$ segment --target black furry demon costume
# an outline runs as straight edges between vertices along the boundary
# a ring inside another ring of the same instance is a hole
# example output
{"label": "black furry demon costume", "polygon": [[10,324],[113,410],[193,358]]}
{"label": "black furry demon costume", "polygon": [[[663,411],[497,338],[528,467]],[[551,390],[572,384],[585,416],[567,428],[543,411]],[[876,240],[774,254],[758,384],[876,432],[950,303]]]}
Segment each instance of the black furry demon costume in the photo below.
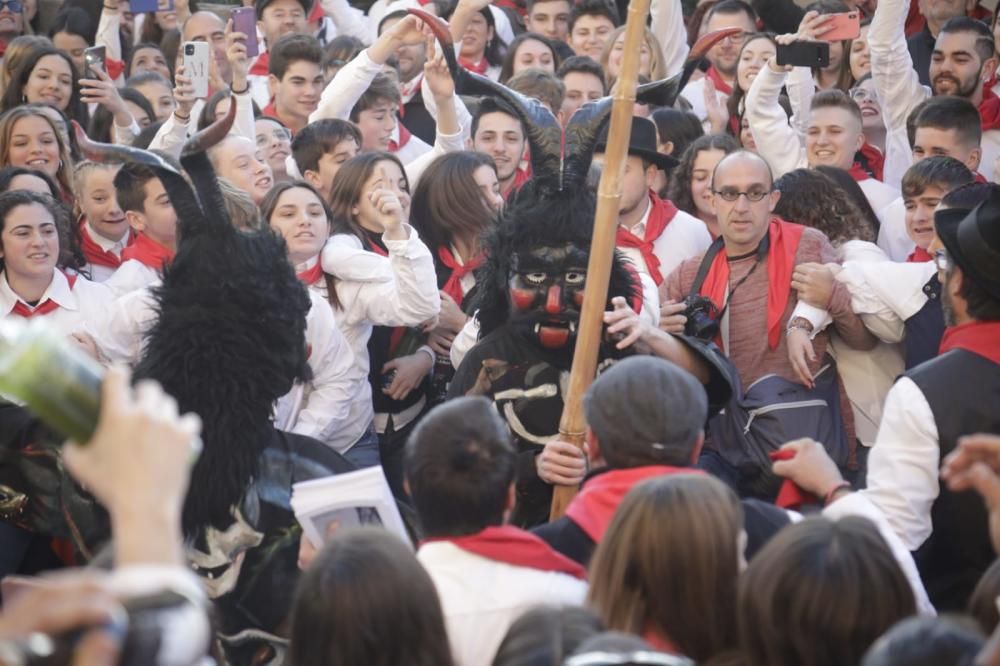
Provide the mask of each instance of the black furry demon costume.
{"label": "black furry demon costume", "polygon": [[[511,522],[524,528],[547,521],[553,488],[538,478],[534,458],[557,432],[568,380],[586,277],[595,212],[595,198],[585,183],[599,133],[610,113],[612,98],[597,100],[581,107],[563,129],[548,108],[484,77],[458,67],[449,31],[444,23],[419,10],[409,10],[425,21],[437,35],[460,94],[486,94],[498,98],[520,117],[530,147],[532,178],[513,198],[504,211],[495,233],[485,243],[486,262],[477,276],[477,295],[472,307],[479,310],[480,339],[464,359],[449,387],[449,396],[484,395],[491,398],[513,432],[519,451],[517,502]],[[642,101],[671,106],[708,44],[698,44],[682,74],[638,88],[637,98]],[[608,309],[612,297],[622,296],[635,306],[642,303],[638,275],[616,251],[608,291]],[[599,363],[604,366],[623,354],[606,342],[599,351]]]}
{"label": "black furry demon costume", "polygon": [[[120,161],[147,166],[162,182],[177,214],[180,241],[175,259],[164,271],[162,285],[154,289],[158,318],[148,334],[145,354],[135,371],[135,378],[154,378],[177,400],[181,412],[197,412],[203,421],[203,452],[193,470],[183,516],[189,559],[214,601],[220,650],[232,664],[280,664],[283,660],[288,613],[298,577],[297,558],[300,531],[290,507],[291,484],[353,469],[347,461],[317,440],[276,430],[270,419],[273,403],[290,390],[294,381],[307,379],[306,315],[312,303],[288,260],[284,242],[268,228],[247,233],[232,227],[206,149],[227,135],[235,116],[235,102],[228,115],[188,141],[180,160],[192,183],[156,154],[126,147],[94,144],[78,131],[83,153],[96,162]],[[40,459],[34,443],[36,428],[25,422],[17,462],[26,504],[19,510],[21,526],[74,536],[79,553],[88,554],[98,540],[109,536],[92,501],[72,483],[54,486],[69,490],[69,497],[53,496],[51,482],[62,470],[48,448]]]}

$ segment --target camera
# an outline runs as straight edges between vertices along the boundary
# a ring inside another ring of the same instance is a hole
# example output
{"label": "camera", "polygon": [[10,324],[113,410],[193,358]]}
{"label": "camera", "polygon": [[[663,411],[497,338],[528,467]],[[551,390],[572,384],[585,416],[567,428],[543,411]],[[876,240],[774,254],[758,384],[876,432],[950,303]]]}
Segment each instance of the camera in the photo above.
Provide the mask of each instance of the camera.
{"label": "camera", "polygon": [[707,341],[713,340],[719,334],[721,314],[718,308],[710,298],[699,295],[690,295],[682,301],[686,307],[682,314],[687,318],[684,331],[685,335]]}
{"label": "camera", "polygon": [[193,44],[189,44],[185,46],[185,55],[194,55],[195,51],[195,48]]}

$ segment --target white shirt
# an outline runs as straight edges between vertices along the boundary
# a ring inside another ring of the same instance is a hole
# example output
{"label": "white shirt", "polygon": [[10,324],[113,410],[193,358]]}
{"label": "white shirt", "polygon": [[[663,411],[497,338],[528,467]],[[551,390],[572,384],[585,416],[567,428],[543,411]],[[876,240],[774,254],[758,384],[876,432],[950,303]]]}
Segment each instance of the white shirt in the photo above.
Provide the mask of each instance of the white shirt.
{"label": "white shirt", "polygon": [[[389,253],[388,258],[364,250],[360,240],[351,234],[334,234],[327,242],[321,256],[323,270],[336,278],[336,293],[342,308],[335,311],[336,323],[353,355],[356,372],[366,378],[363,389],[368,425],[374,416],[371,398],[371,388],[367,380],[370,362],[367,346],[374,326],[417,326],[437,316],[440,310],[440,298],[432,256],[413,228],[405,224],[408,240],[383,240]],[[325,280],[320,280],[310,287],[324,300],[328,300]]]}
{"label": "white shirt", "polygon": [[120,297],[130,292],[152,285],[160,280],[160,273],[155,269],[135,259],[129,259],[122,264],[109,279],[102,283],[112,290],[115,297]]}
{"label": "white shirt", "polygon": [[937,271],[934,262],[906,263],[886,262],[845,261],[836,279],[846,285],[851,295],[851,306],[872,333],[883,341],[892,343],[901,341],[905,335],[904,322],[918,312],[928,300],[923,288]]}
{"label": "white shirt", "polygon": [[[198,98],[192,108],[190,118],[187,123],[181,123],[173,112],[164,122],[149,145],[149,150],[159,149],[179,158],[184,144],[190,136],[197,132],[197,120],[205,106],[205,100]],[[230,134],[247,138],[256,142],[255,123],[252,104],[252,94],[235,94],[237,107],[236,116]],[[266,106],[266,101],[260,107]]]}
{"label": "white shirt", "polygon": [[924,395],[913,381],[907,377],[901,377],[887,395],[881,426],[868,460],[867,488],[859,492],[880,510],[907,550],[916,551],[932,533],[931,509],[940,492],[939,479],[940,453],[936,423],[929,405]]}
{"label": "white shirt", "polygon": [[[691,112],[695,114],[702,123],[703,127],[707,133],[711,133],[711,124],[708,117],[704,99],[704,94],[705,76],[697,80],[689,82],[682,91],[681,94],[691,105]],[[729,96],[721,91],[716,90],[716,95],[720,105],[724,108]],[[767,68],[765,67],[761,69],[762,74]]]}
{"label": "white shirt", "polygon": [[[111,240],[103,236],[96,231],[89,222],[84,222],[84,232],[103,250],[111,253],[120,258],[122,252],[126,247],[130,234],[126,233],[120,240],[116,241]],[[83,268],[89,273],[91,281],[96,282],[103,282],[107,280],[116,272],[117,268],[89,263]]]}
{"label": "white shirt", "polygon": [[905,262],[907,258],[915,249],[915,243],[909,236],[906,229],[905,216],[905,205],[901,195],[879,212],[881,227],[878,238],[878,244],[894,262]]}
{"label": "white shirt", "polygon": [[468,552],[449,542],[439,541],[425,544],[418,549],[417,557],[433,581],[441,603],[452,653],[456,666],[489,666],[510,625],[526,611],[541,604],[582,606],[587,592],[587,583],[566,574],[537,570],[494,561]]}
{"label": "white shirt", "polygon": [[279,399],[275,409],[275,426],[279,429],[315,438],[341,453],[346,452],[364,433],[370,423],[371,402],[367,375],[360,373],[352,352],[336,323],[332,309],[313,289],[308,289],[312,303],[307,317],[306,338],[309,351],[308,362],[313,374],[312,380],[305,384],[296,383],[288,394]]}
{"label": "white shirt", "polygon": [[[882,106],[887,132],[905,132],[907,118],[913,109],[933,94],[929,88],[921,84],[908,49],[904,27],[905,18],[910,3],[905,0],[880,0],[873,16],[868,35],[871,58],[871,72]],[[992,179],[993,163],[1000,154],[1000,130],[990,130],[983,133],[981,145],[983,154],[978,171],[988,180]]]}
{"label": "white shirt", "polygon": [[[711,244],[712,239],[704,222],[679,209],[662,233],[653,243],[653,253],[660,262],[659,271],[664,280],[681,262],[686,259],[704,254]],[[639,249],[619,246],[618,250],[631,260],[639,272],[649,275],[649,271]],[[630,232],[640,239],[644,237],[648,220],[653,208],[651,200],[647,199],[647,206],[642,219],[631,228]]]}
{"label": "white shirt", "polygon": [[[868,200],[873,210],[878,214],[878,211],[884,210],[900,197],[899,191],[873,178],[868,178],[856,182]],[[880,225],[883,217],[879,216]]]}
{"label": "white shirt", "polygon": [[[61,270],[53,270],[53,277],[48,287],[38,302],[39,306],[47,300],[55,302],[59,307],[47,313],[35,315],[44,318],[46,323],[63,335],[67,335],[84,330],[87,322],[100,317],[113,299],[111,292],[101,284],[92,282],[81,276],[76,276],[74,284],[71,290],[67,276]],[[8,283],[6,270],[0,273],[0,318],[21,317],[11,313],[19,302],[33,310],[27,303],[15,293]]]}

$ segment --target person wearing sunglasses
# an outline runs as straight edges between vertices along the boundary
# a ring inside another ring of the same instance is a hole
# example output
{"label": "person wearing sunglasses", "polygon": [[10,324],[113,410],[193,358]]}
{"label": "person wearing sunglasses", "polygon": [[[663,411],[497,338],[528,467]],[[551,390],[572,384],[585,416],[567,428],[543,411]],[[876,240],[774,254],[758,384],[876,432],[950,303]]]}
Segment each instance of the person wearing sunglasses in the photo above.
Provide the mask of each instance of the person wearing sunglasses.
{"label": "person wearing sunglasses", "polygon": [[24,33],[24,4],[19,0],[0,0],[0,43],[5,47],[10,41]]}
{"label": "person wearing sunglasses", "polygon": [[[775,190],[769,165],[761,156],[747,151],[738,151],[725,156],[716,167],[712,178],[713,203],[721,234],[704,256],[685,260],[666,280],[666,297],[676,302],[695,296],[708,297],[716,307],[719,324],[717,341],[736,369],[740,384],[746,390],[759,379],[772,374],[801,389],[801,382],[787,355],[787,329],[802,326],[812,331],[812,324],[800,317],[791,317],[799,297],[790,287],[795,266],[809,262],[837,262],[836,251],[822,232],[777,218],[772,214],[781,194]],[[698,464],[739,487],[753,480],[759,471],[740,445],[721,438],[707,442]],[[827,296],[834,325],[848,346],[868,350],[876,343],[858,316],[851,311],[849,294],[844,286],[835,282]],[[825,379],[825,386],[806,388],[806,393],[823,390],[835,396],[828,417],[834,428],[841,426],[842,464],[852,465],[855,442],[852,419],[846,418],[849,408],[840,378]],[[830,333],[818,330],[814,338],[815,356],[809,362],[809,373],[815,377],[822,367]],[[683,333],[687,321],[681,316],[666,327],[667,332]],[[779,398],[761,397],[774,403]]]}

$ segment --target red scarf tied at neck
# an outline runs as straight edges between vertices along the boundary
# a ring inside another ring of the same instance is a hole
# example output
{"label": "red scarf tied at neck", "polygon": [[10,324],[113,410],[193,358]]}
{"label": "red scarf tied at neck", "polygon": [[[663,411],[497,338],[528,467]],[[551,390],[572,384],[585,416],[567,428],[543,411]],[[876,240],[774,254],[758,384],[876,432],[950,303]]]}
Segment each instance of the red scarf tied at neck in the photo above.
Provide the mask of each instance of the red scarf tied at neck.
{"label": "red scarf tied at neck", "polygon": [[981,119],[981,128],[984,132],[990,130],[1000,129],[1000,98],[990,89],[984,86],[983,91],[983,100],[978,109]]}
{"label": "red scarf tied at neck", "polygon": [[611,521],[616,510],[629,491],[638,484],[647,479],[669,475],[686,474],[704,474],[699,469],[656,465],[610,470],[597,475],[587,480],[580,491],[569,504],[565,515],[584,531],[595,544],[600,542]]}
{"label": "red scarf tied at neck", "polygon": [[943,354],[953,349],[962,349],[974,353],[1000,365],[1000,322],[986,322],[974,321],[962,325],[950,327],[945,330],[940,345],[939,353]]}
{"label": "red scarf tied at neck", "polygon": [[[767,320],[768,342],[770,349],[775,350],[780,343],[782,331],[782,319],[791,294],[791,279],[795,266],[795,257],[805,227],[772,217],[769,226],[769,245],[767,257],[768,287],[767,310]],[[729,285],[730,269],[726,253],[724,249],[716,255],[699,293],[710,298],[721,311]]]}
{"label": "red scarf tied at neck", "polygon": [[317,258],[316,264],[312,267],[301,272],[297,273],[297,278],[308,287],[318,282],[323,275],[321,261]]}
{"label": "red scarf tied at neck", "polygon": [[438,249],[438,256],[443,265],[451,269],[451,273],[441,290],[452,298],[459,307],[461,307],[464,297],[461,281],[464,276],[478,269],[484,262],[485,256],[481,253],[472,258],[464,264],[459,263],[449,248],[441,245]]}
{"label": "red scarf tied at neck", "polygon": [[175,252],[151,239],[144,234],[139,233],[133,243],[124,249],[121,256],[122,261],[135,260],[158,271],[162,270],[163,266],[174,258]]}
{"label": "red scarf tied at neck", "polygon": [[477,62],[474,62],[468,59],[461,57],[458,58],[458,62],[460,66],[467,70],[481,75],[486,76],[490,64],[485,56]]}
{"label": "red scarf tied at neck", "polygon": [[450,542],[461,549],[491,560],[516,566],[551,572],[567,574],[581,580],[586,580],[586,570],[579,564],[556,551],[540,538],[531,533],[509,525],[487,527],[477,534],[458,537],[450,537],[427,539],[422,543],[430,543],[442,541]]}
{"label": "red scarf tied at neck", "polygon": [[[81,243],[81,247],[84,257],[89,264],[112,268],[117,268],[122,264],[123,259],[112,252],[104,249],[93,239],[89,232],[85,219],[81,218],[79,226]],[[135,235],[133,231],[129,230],[126,239],[126,247],[134,241]]]}
{"label": "red scarf tied at neck", "polygon": [[934,257],[926,250],[919,247],[915,247],[914,251],[907,256],[906,262],[911,263],[921,263],[933,261]]}
{"label": "red scarf tied at neck", "polygon": [[717,92],[727,95],[731,95],[733,93],[733,89],[731,85],[725,82],[720,73],[714,65],[709,67],[705,74],[706,78],[710,79],[713,83]]}
{"label": "red scarf tied at neck", "polygon": [[[43,316],[57,309],[61,306],[50,298],[47,298],[32,308],[19,299],[10,313],[13,316],[19,316],[23,318],[30,318],[36,316]],[[64,273],[69,286],[70,290],[74,288],[77,276]]]}
{"label": "red scarf tied at neck", "polygon": [[649,196],[651,204],[651,209],[647,220],[643,238],[636,237],[631,231],[619,225],[616,231],[616,245],[620,247],[635,248],[640,251],[649,274],[658,287],[662,282],[664,278],[660,271],[660,261],[653,251],[654,242],[661,235],[678,211],[675,205],[668,200],[661,199],[651,192]]}

